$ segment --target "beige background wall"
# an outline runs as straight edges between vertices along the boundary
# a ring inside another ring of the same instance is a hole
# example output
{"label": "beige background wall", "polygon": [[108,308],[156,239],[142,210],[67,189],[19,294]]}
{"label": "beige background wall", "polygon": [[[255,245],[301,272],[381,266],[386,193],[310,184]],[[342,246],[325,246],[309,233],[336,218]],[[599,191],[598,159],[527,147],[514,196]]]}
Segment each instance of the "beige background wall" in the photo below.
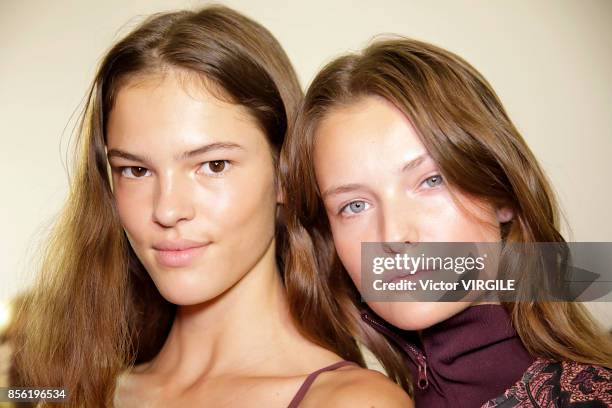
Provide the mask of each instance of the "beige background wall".
{"label": "beige background wall", "polygon": [[[303,85],[307,85],[321,65],[343,51],[360,49],[376,33],[395,32],[432,42],[460,54],[478,68],[490,81],[552,180],[571,228],[568,239],[579,241],[612,241],[612,221],[610,217],[612,190],[608,181],[612,173],[612,0],[569,1],[553,0],[472,1],[446,0],[311,1],[306,2],[230,0],[221,2],[239,10],[267,26],[280,40],[296,67]],[[196,7],[203,2],[171,0],[98,1],[40,0],[0,0],[0,179],[2,183],[0,221],[0,301],[7,299],[25,287],[32,279],[37,247],[46,234],[53,216],[60,208],[67,187],[66,152],[74,120],[73,114],[79,106],[103,52],[144,15],[152,12],[185,7]],[[598,317],[612,327],[612,307],[599,303],[595,308]]]}

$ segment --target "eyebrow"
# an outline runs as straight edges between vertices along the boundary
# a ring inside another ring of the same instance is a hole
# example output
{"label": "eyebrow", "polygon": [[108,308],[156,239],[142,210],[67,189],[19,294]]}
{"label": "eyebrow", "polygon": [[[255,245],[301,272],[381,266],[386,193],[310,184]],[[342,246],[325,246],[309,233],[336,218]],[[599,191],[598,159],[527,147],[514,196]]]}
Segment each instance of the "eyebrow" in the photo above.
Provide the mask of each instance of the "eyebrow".
{"label": "eyebrow", "polygon": [[118,149],[112,149],[107,152],[107,157],[109,160],[113,157],[116,157],[121,158],[132,161],[143,162],[147,162],[149,161],[147,157],[140,156]]}
{"label": "eyebrow", "polygon": [[[242,146],[238,144],[230,142],[214,142],[180,154],[174,159],[181,161],[189,159],[202,154],[217,150],[232,149],[245,150]],[[110,149],[107,154],[108,160],[112,157],[116,157],[134,161],[146,163],[151,161],[147,156],[141,156],[118,149]]]}
{"label": "eyebrow", "polygon": [[347,184],[334,187],[328,189],[324,191],[321,195],[323,199],[324,199],[329,196],[334,195],[350,192],[363,188],[364,186],[361,184],[351,183],[353,184]]}
{"label": "eyebrow", "polygon": [[208,144],[187,152],[182,153],[178,158],[180,160],[185,160],[211,151],[228,149],[233,150],[245,150],[241,145],[231,142],[216,142],[214,143]]}
{"label": "eyebrow", "polygon": [[429,154],[426,152],[421,154],[415,158],[409,161],[402,167],[401,172],[404,172],[409,171],[417,167],[421,164],[422,164],[425,159],[429,158]]}
{"label": "eyebrow", "polygon": [[[364,187],[364,185],[356,183],[351,183],[333,187],[326,190],[322,192],[321,197],[324,199],[329,196],[343,193],[352,192],[360,189]],[[402,166],[401,172],[409,171],[417,167],[421,164],[429,157],[429,153],[425,152],[413,159],[412,159]]]}

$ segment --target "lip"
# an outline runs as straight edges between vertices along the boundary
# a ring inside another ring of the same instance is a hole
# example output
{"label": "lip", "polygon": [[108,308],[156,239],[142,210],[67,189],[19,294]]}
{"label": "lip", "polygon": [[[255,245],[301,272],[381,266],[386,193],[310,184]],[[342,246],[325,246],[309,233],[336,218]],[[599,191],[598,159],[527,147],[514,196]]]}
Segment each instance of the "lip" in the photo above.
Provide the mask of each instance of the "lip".
{"label": "lip", "polygon": [[402,280],[410,280],[408,281],[416,280],[418,276],[418,278],[422,278],[424,274],[430,274],[435,272],[438,270],[426,269],[419,269],[412,273],[399,273],[392,275],[388,281],[390,283],[396,283]]}
{"label": "lip", "polygon": [[174,268],[189,266],[197,256],[201,254],[210,243],[211,242],[201,242],[189,240],[167,240],[165,241],[161,241],[153,245],[157,262],[162,266]]}

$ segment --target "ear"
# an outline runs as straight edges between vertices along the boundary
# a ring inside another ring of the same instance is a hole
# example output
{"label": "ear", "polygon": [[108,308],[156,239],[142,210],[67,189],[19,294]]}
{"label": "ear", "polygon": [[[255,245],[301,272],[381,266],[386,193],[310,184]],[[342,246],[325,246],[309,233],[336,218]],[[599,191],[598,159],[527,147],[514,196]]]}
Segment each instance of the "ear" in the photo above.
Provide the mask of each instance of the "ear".
{"label": "ear", "polygon": [[286,197],[285,190],[282,185],[281,180],[280,174],[277,172],[275,175],[274,181],[274,185],[276,192],[276,203],[282,205],[286,203]]}
{"label": "ear", "polygon": [[500,223],[506,223],[512,220],[514,216],[514,214],[513,210],[509,207],[501,207],[496,210],[496,212],[497,218]]}
{"label": "ear", "polygon": [[112,171],[109,160],[108,159],[108,155],[107,146],[105,145],[104,147],[106,160],[107,176],[110,188],[112,193],[114,193],[114,183]]}
{"label": "ear", "polygon": [[281,178],[280,170],[277,169],[274,176],[274,186],[276,193],[276,203],[282,205],[286,203],[286,197],[285,190],[282,185]]}
{"label": "ear", "polygon": [[285,192],[283,188],[278,188],[277,191],[276,198],[277,204],[285,204],[286,202]]}

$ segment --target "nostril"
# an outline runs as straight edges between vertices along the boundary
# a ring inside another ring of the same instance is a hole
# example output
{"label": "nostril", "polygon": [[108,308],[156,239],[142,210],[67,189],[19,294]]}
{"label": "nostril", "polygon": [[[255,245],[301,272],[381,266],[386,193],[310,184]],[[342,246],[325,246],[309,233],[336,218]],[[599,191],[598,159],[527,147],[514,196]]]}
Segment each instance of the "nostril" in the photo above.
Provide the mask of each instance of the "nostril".
{"label": "nostril", "polygon": [[383,252],[390,255],[393,255],[405,252],[407,248],[407,247],[406,243],[402,242],[386,242],[382,243]]}

